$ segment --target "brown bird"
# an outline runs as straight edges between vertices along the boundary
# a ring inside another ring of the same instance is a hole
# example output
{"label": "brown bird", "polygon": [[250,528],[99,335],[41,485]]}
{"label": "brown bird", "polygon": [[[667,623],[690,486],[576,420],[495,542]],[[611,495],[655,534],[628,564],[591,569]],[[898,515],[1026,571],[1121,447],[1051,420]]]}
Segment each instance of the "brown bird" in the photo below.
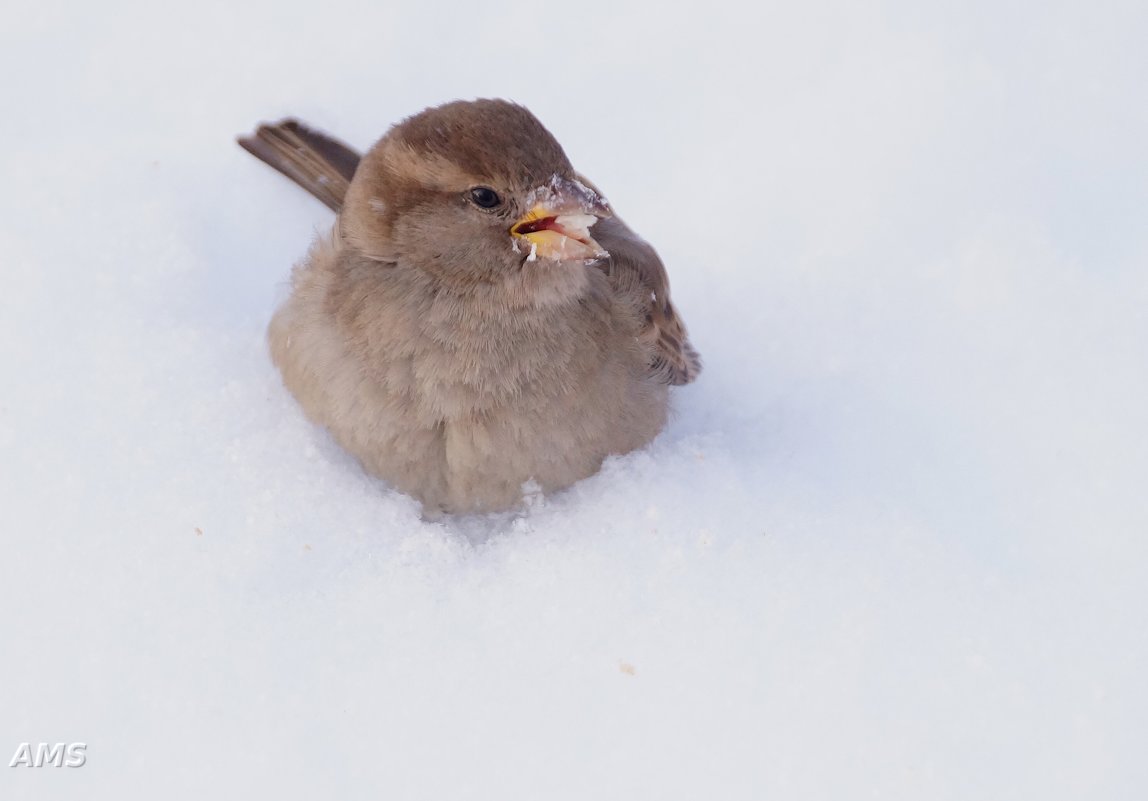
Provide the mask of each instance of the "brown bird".
{"label": "brown bird", "polygon": [[239,144],[295,181],[339,214],[329,235],[321,236],[292,274],[292,294],[270,321],[270,351],[287,387],[311,419],[325,427],[368,471],[422,502],[425,514],[484,512],[515,507],[531,481],[550,492],[596,473],[606,456],[629,452],[650,442],[666,423],[669,385],[689,383],[701,366],[670,300],[667,274],[655,250],[617,218],[598,189],[575,171],[559,143],[526,108],[501,100],[479,100],[432,107],[393,126],[361,159],[353,149],[292,119],[261,127]]}

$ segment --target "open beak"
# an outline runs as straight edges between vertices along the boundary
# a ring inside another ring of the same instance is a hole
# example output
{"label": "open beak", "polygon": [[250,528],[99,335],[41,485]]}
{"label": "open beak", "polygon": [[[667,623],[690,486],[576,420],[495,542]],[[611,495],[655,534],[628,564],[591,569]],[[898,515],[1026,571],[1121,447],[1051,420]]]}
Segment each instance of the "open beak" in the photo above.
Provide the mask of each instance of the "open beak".
{"label": "open beak", "polygon": [[540,257],[559,261],[587,261],[599,259],[609,255],[591,236],[589,230],[599,219],[611,216],[611,212],[604,198],[579,182],[555,176],[546,186],[540,187],[532,193],[532,208],[510,228],[510,232],[515,242],[524,241],[529,245],[528,262]]}

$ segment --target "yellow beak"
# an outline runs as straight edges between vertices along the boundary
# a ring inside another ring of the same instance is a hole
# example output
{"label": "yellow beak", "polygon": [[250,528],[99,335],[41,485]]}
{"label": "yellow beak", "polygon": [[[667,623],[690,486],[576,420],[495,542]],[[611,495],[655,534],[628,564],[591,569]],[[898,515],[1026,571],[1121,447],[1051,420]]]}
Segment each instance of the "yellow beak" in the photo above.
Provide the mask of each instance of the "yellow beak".
{"label": "yellow beak", "polygon": [[538,188],[532,193],[536,201],[528,213],[509,229],[515,243],[524,242],[529,245],[527,262],[540,258],[561,261],[588,261],[607,257],[609,253],[591,237],[589,230],[600,218],[610,216],[610,210],[605,201],[594,192],[580,183],[555,176],[548,185]]}

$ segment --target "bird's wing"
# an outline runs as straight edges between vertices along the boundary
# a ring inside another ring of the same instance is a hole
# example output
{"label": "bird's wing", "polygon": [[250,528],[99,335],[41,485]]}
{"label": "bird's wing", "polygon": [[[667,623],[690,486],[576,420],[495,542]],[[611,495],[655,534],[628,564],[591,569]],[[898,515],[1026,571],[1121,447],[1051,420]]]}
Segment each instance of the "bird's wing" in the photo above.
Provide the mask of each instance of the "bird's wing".
{"label": "bird's wing", "polygon": [[650,367],[656,378],[668,384],[683,385],[694,381],[701,370],[701,358],[689,341],[686,328],[670,300],[669,281],[665,268],[653,247],[639,237],[617,217],[599,220],[593,228],[593,237],[611,254],[605,266],[612,285],[618,294],[634,307],[642,324],[638,337],[651,349]]}
{"label": "bird's wing", "polygon": [[253,134],[239,138],[238,143],[245,149],[298,184],[336,212],[341,209],[351,179],[360,160],[359,154],[347,145],[327,135],[308,127],[294,119],[286,119],[277,123],[260,125]]}

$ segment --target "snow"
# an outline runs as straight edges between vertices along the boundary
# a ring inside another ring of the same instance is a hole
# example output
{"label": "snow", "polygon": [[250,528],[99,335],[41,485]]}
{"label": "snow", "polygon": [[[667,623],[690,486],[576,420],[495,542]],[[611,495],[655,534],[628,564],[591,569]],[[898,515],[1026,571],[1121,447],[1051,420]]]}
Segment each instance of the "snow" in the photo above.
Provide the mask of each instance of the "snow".
{"label": "snow", "polygon": [[[580,3],[578,14],[547,4],[282,3],[88,4],[15,0],[0,31],[0,138],[0,375],[0,603],[0,748],[12,757],[23,743],[86,743],[84,767],[0,770],[0,798],[841,799],[1142,798],[1147,788],[1148,654],[1148,372],[1148,110],[1143,3],[709,4]],[[534,110],[629,224],[657,246],[706,367],[698,383],[675,392],[676,417],[649,450],[609,461],[601,474],[516,516],[425,523],[412,501],[385,489],[303,419],[266,357],[264,328],[297,259],[331,214],[232,142],[259,121],[294,114],[364,147],[391,122],[432,103],[473,96],[509,96]]]}
{"label": "snow", "polygon": [[589,237],[589,229],[598,221],[598,217],[588,214],[566,214],[555,217],[555,223],[562,228],[582,238]]}

